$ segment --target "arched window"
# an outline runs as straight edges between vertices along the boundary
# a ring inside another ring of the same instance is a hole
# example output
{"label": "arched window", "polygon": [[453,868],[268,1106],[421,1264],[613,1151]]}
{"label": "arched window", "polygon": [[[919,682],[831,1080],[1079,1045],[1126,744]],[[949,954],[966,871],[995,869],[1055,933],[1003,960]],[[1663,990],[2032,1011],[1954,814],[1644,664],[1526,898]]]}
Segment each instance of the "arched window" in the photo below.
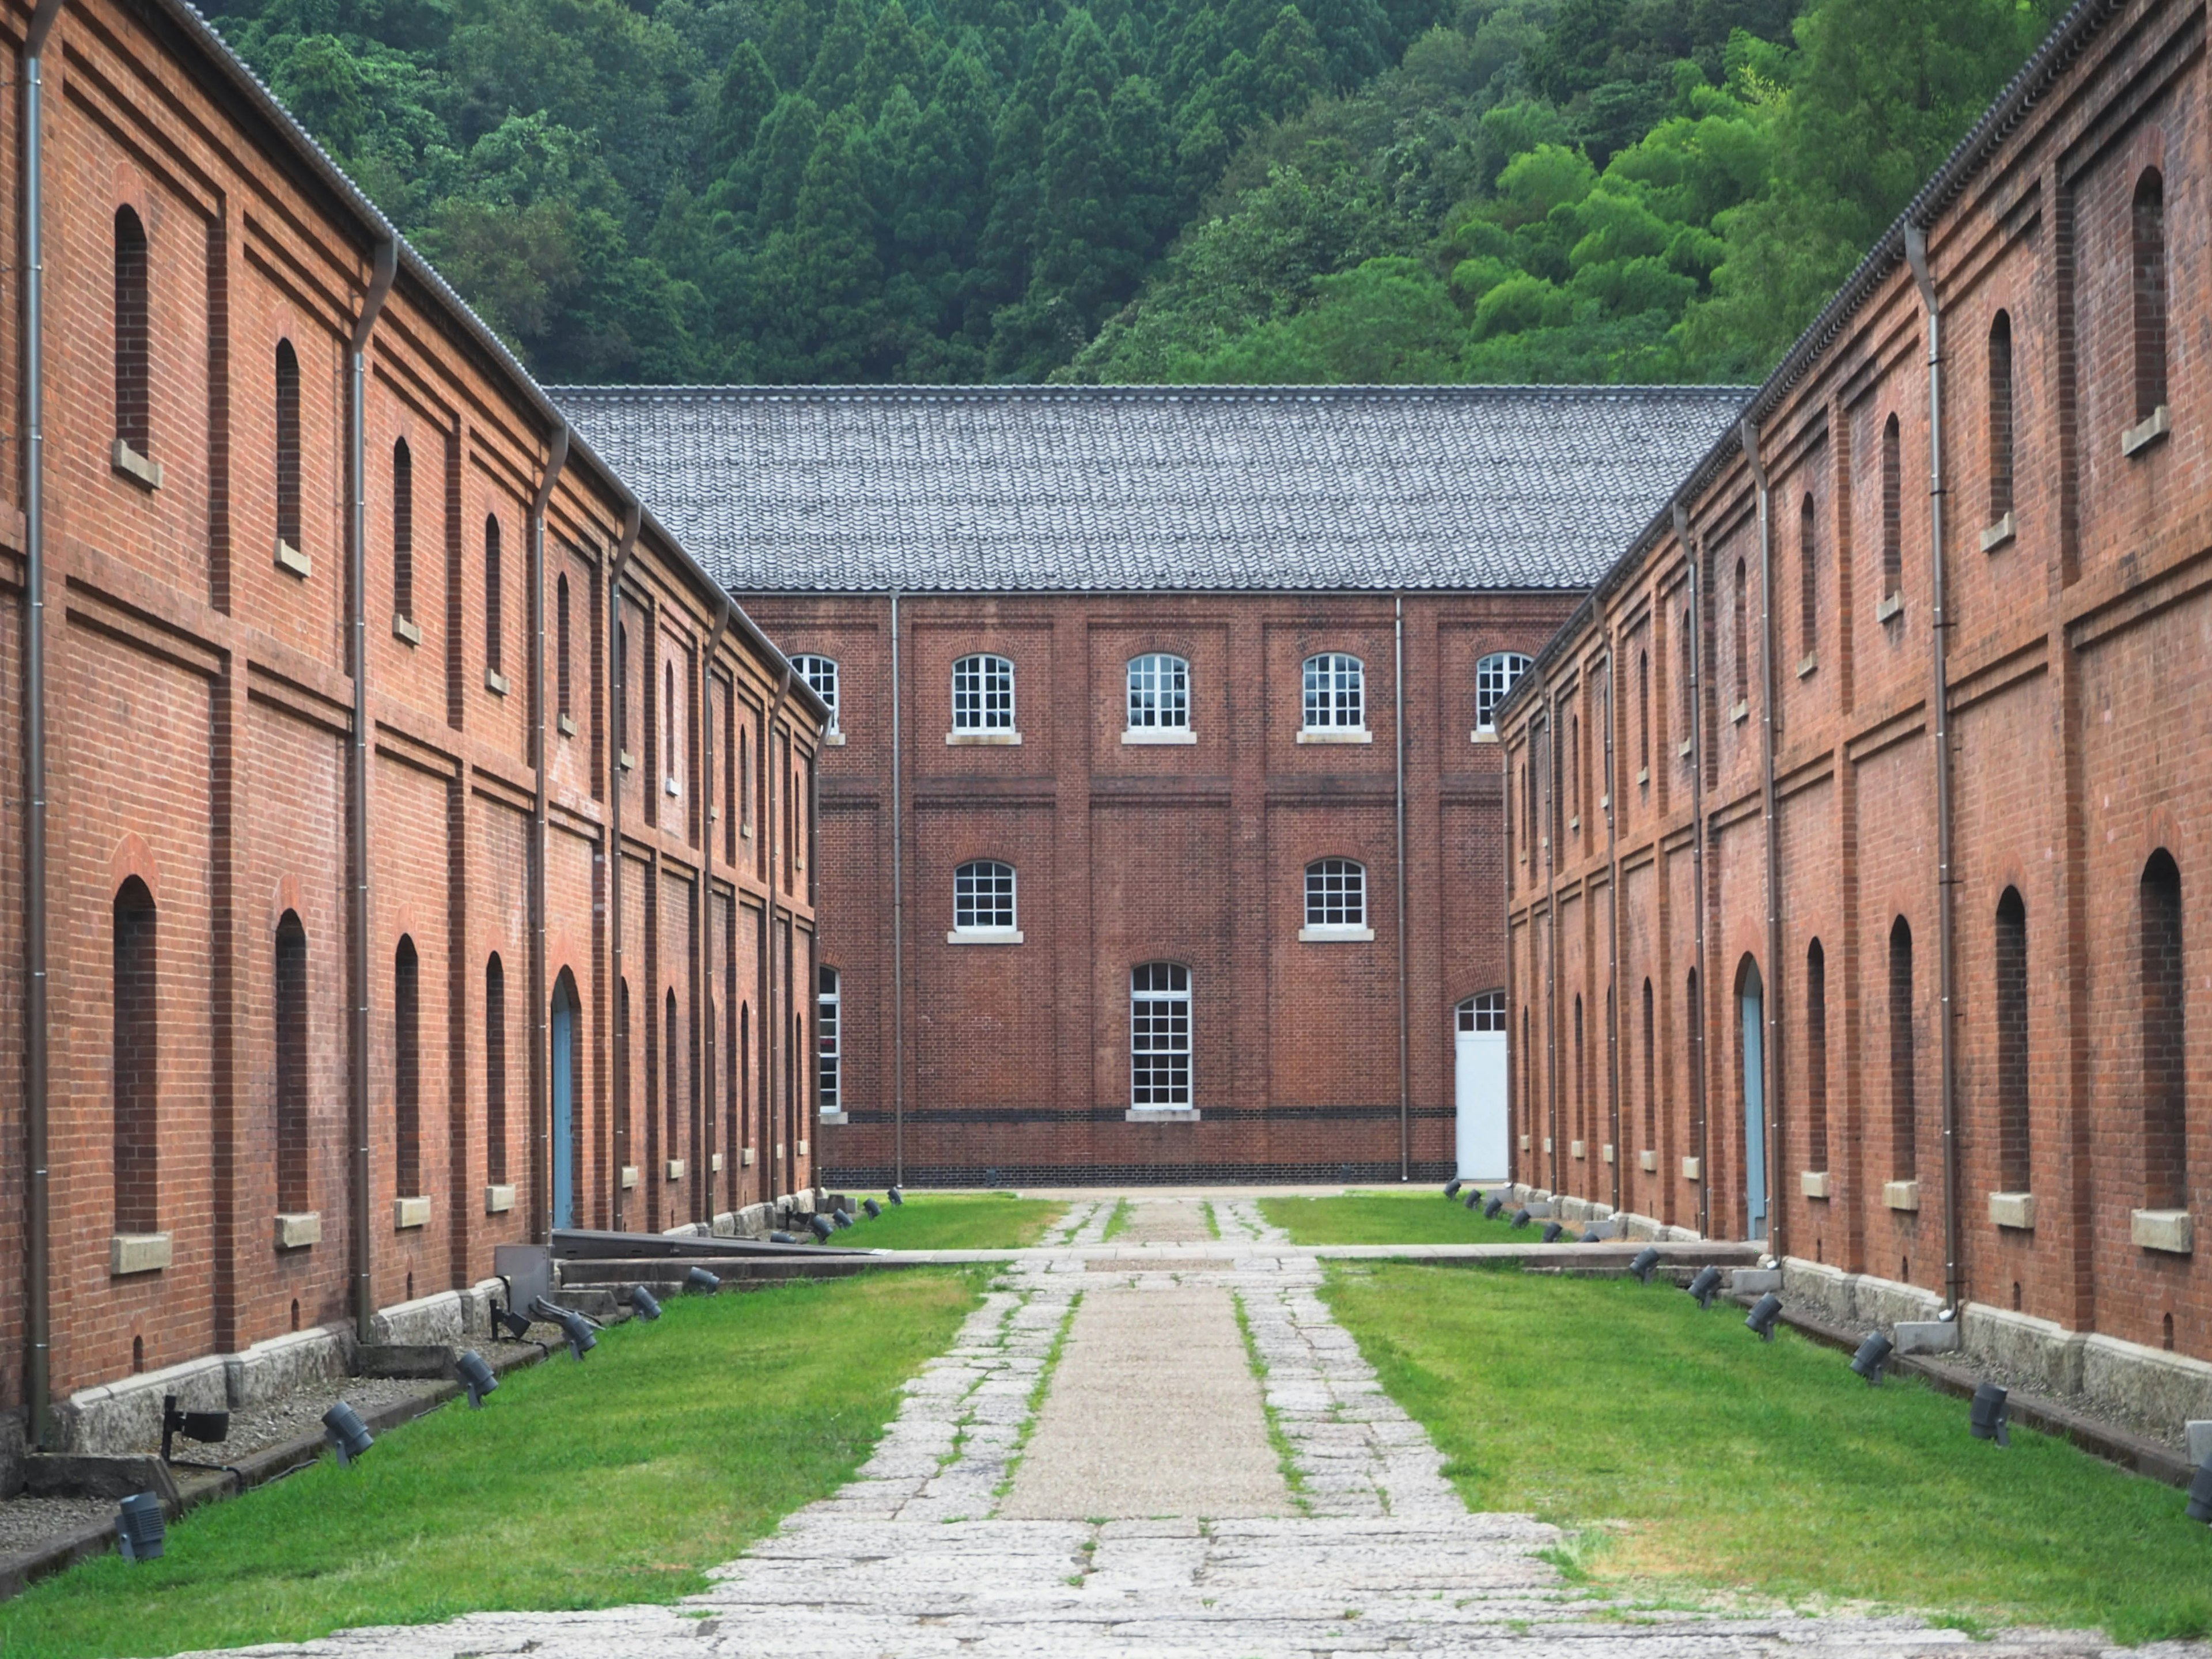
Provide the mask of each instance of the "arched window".
{"label": "arched window", "polygon": [[1829,1166],[1827,1105],[1827,1017],[1826,1006],[1825,951],[1817,937],[1808,945],[1805,1002],[1806,1038],[1806,1075],[1808,1167],[1814,1171],[1826,1171]]}
{"label": "arched window", "polygon": [[568,576],[565,572],[557,578],[556,598],[556,714],[572,719],[572,677],[570,648],[571,611],[570,592]]}
{"label": "arched window", "polygon": [[1685,1012],[1687,1042],[1685,1047],[1689,1109],[1689,1143],[1693,1148],[1705,1146],[1705,1031],[1701,989],[1698,972],[1693,967],[1687,973]]}
{"label": "arched window", "polygon": [[1187,732],[1190,727],[1188,697],[1189,665],[1184,658],[1169,653],[1146,653],[1131,659],[1127,665],[1127,730],[1136,732]]}
{"label": "arched window", "polygon": [[2015,888],[2008,887],[2000,899],[1996,915],[1995,981],[1999,1173],[2001,1188],[2008,1193],[2027,1193],[2032,1189],[2029,1048],[2029,990],[2027,919],[2024,902]]}
{"label": "arched window", "polygon": [[1656,1151],[1656,1014],[1654,987],[1648,976],[1643,982],[1642,1060],[1644,1119],[1644,1148],[1648,1151]]}
{"label": "arched window", "polygon": [[112,902],[112,1135],[115,1231],[123,1234],[149,1234],[160,1231],[159,1156],[159,1062],[156,911],[149,889],[134,876],[122,884]]}
{"label": "arched window", "polygon": [[[113,253],[115,438],[132,459],[150,459],[150,398],[149,252],[143,225],[134,210],[125,204],[115,212]],[[118,453],[116,461],[128,468],[128,458]]]}
{"label": "arched window", "polygon": [[418,955],[410,938],[402,936],[395,954],[393,990],[394,1036],[394,1120],[396,1136],[396,1194],[402,1198],[422,1195],[420,973]]}
{"label": "arched window", "polygon": [[1888,951],[1888,1024],[1893,1178],[1902,1182],[1917,1178],[1917,1136],[1915,1070],[1913,942],[1908,922],[1899,915],[1891,929]]}
{"label": "arched window", "polygon": [[665,660],[662,703],[665,740],[661,745],[665,793],[672,797],[681,793],[679,756],[681,743],[678,725],[679,705],[674,678],[675,660],[672,655]]}
{"label": "arched window", "polygon": [[2183,929],[2182,889],[2177,865],[2170,854],[2161,848],[2147,862],[2140,884],[2142,984],[2142,1083],[2145,1130],[2144,1208],[2179,1210],[2187,1206],[2187,1098],[2185,1007],[2186,976]]}
{"label": "arched window", "polygon": [[2136,183],[2132,208],[2134,381],[2136,422],[2148,421],[2167,401],[2167,263],[2162,177],[2155,168],[2146,170]]}
{"label": "arched window", "polygon": [[1573,1109],[1574,1141],[1586,1144],[1589,1139],[1585,1073],[1585,1040],[1583,997],[1577,993],[1573,1000],[1573,1050],[1574,1079]]}
{"label": "arched window", "polygon": [[1579,714],[1571,710],[1566,726],[1566,770],[1569,817],[1579,819],[1582,811],[1582,775]]}
{"label": "arched window", "polygon": [[1470,995],[1455,1006],[1455,1029],[1462,1033],[1503,1033],[1506,1031],[1505,994],[1502,989]]}
{"label": "arched window", "polygon": [[740,805],[740,823],[743,833],[750,836],[752,828],[753,769],[750,743],[750,728],[740,731],[738,741],[738,764]]}
{"label": "arched window", "polygon": [[664,1157],[667,1160],[665,1173],[671,1181],[680,1179],[684,1172],[683,1161],[686,1143],[683,1110],[678,1002],[672,988],[665,994],[661,1073],[664,1097]]}
{"label": "arched window", "polygon": [[824,1115],[842,1111],[841,1073],[841,977],[838,969],[826,966],[819,969],[817,998],[818,1096],[820,1109]]}
{"label": "arched window", "polygon": [[839,700],[839,668],[836,660],[819,654],[798,654],[790,659],[794,672],[810,686],[826,705],[829,714],[828,732],[841,732]]}
{"label": "arched window", "polygon": [[1695,732],[1696,662],[1692,612],[1686,607],[1682,614],[1680,637],[1679,708],[1685,759],[1690,758]]}
{"label": "arched window", "polygon": [[1638,667],[1638,701],[1639,749],[1639,767],[1647,780],[1651,760],[1650,684],[1650,654],[1648,650],[1639,650]]}
{"label": "arched window", "polygon": [[751,1084],[755,1080],[751,1064],[750,1010],[749,1001],[739,1004],[738,1067],[738,1082],[737,1097],[739,1124],[736,1156],[741,1163],[748,1160],[751,1152],[754,1127],[751,1114]]}
{"label": "arched window", "polygon": [[954,931],[959,934],[1009,935],[1017,931],[1016,873],[1012,865],[994,860],[977,860],[961,865],[956,871]]}
{"label": "arched window", "polygon": [[614,644],[613,684],[613,714],[617,764],[626,767],[632,763],[629,751],[629,658],[627,626],[617,624]]}
{"label": "arched window", "polygon": [[1309,732],[1351,732],[1364,730],[1364,665],[1358,658],[1341,653],[1322,653],[1307,659],[1304,665],[1303,727]]}
{"label": "arched window", "polygon": [[1363,865],[1349,859],[1323,858],[1305,866],[1305,935],[1369,935],[1365,907],[1365,872]]}
{"label": "arched window", "polygon": [[631,1046],[631,996],[626,975],[618,981],[616,998],[614,1047],[620,1083],[614,1091],[615,1132],[617,1161],[622,1167],[618,1179],[624,1188],[633,1184],[635,1172],[631,1103],[635,1071]]}
{"label": "arched window", "polygon": [[1735,701],[1739,706],[1747,704],[1749,684],[1749,641],[1747,628],[1747,573],[1746,562],[1740,558],[1735,568],[1733,597],[1733,664]]}
{"label": "arched window", "polygon": [[1989,523],[1994,527],[2013,511],[2014,474],[2014,364],[2012,328],[2008,312],[2000,310],[1992,320],[1988,343]]}
{"label": "arched window", "polygon": [[1816,656],[1818,640],[1819,557],[1817,511],[1814,495],[1808,489],[1802,500],[1799,529],[1801,657],[1809,659]]}
{"label": "arched window", "polygon": [[308,985],[307,939],[298,915],[289,908],[279,921],[275,940],[274,1000],[276,1064],[275,1134],[277,1209],[280,1213],[299,1213],[312,1210],[309,1175]]}
{"label": "arched window", "polygon": [[276,531],[281,557],[289,551],[296,561],[302,553],[302,448],[300,369],[295,350],[289,340],[281,340],[276,347],[275,367],[276,487]]}
{"label": "arched window", "polygon": [[1521,676],[1530,667],[1532,659],[1523,653],[1510,651],[1489,653],[1479,660],[1476,668],[1476,709],[1475,729],[1479,732],[1493,732],[1497,709]]}
{"label": "arched window", "polygon": [[1190,977],[1187,967],[1174,963],[1152,963],[1135,967],[1131,976],[1131,1053],[1133,1108],[1188,1109],[1193,1103]]}
{"label": "arched window", "polygon": [[495,516],[488,516],[484,526],[483,554],[485,653],[487,673],[494,676],[503,673],[503,592],[501,526]]}
{"label": "arched window", "polygon": [[1012,732],[1015,729],[1014,666],[1010,659],[987,653],[964,656],[954,663],[952,677],[952,708],[954,733],[979,734]]}
{"label": "arched window", "polygon": [[412,549],[413,483],[410,450],[404,439],[395,441],[392,455],[392,532],[394,609],[395,619],[410,623],[414,622]]}
{"label": "arched window", "polygon": [[1901,440],[1899,418],[1893,413],[1887,417],[1882,433],[1881,450],[1881,507],[1882,597],[1886,601],[1901,595],[1902,561],[1901,534],[1902,515]]}
{"label": "arched window", "polygon": [[495,952],[488,958],[485,972],[484,1030],[485,1079],[484,1083],[487,1180],[491,1184],[505,1184],[507,1180],[507,1012],[505,1002],[503,963]]}

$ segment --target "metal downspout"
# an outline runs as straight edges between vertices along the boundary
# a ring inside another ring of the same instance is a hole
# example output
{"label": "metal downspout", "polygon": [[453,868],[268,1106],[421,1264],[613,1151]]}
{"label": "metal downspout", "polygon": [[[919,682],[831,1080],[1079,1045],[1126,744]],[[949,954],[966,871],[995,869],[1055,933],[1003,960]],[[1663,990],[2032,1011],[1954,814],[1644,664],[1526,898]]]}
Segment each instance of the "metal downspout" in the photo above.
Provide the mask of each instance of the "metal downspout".
{"label": "metal downspout", "polygon": [[1780,864],[1777,775],[1777,683],[1774,669],[1775,641],[1771,597],[1774,572],[1770,483],[1760,450],[1760,432],[1756,423],[1747,417],[1740,428],[1744,453],[1755,485],[1761,576],[1762,753],[1762,798],[1765,895],[1765,966],[1762,986],[1762,1010],[1765,1029],[1762,1055],[1762,1085],[1765,1122],[1764,1152],[1770,1252],[1778,1260],[1785,1255],[1784,1209],[1779,1176],[1783,1167],[1781,1090],[1782,1079]]}
{"label": "metal downspout", "polygon": [[371,886],[368,796],[372,734],[368,694],[366,617],[365,354],[368,340],[397,272],[397,240],[387,237],[375,247],[372,278],[349,343],[348,359],[348,637],[353,685],[352,730],[349,754],[349,842],[353,878],[351,932],[353,979],[349,1040],[349,1101],[353,1143],[351,1239],[356,1336],[363,1344],[374,1340],[373,1159],[370,1085]]}
{"label": "metal downspout", "polygon": [[1928,258],[1924,228],[1909,223],[1905,229],[1905,253],[1922,296],[1927,319],[1931,574],[1931,707],[1936,791],[1940,1021],[1939,1036],[1946,1260],[1946,1303],[1954,1311],[1960,1307],[1964,1291],[1958,1189],[1958,1124],[1955,1062],[1954,873],[1948,672],[1948,590],[1943,507],[1945,492],[1942,442],[1942,355],[1941,307]]}
{"label": "metal downspout", "polygon": [[[775,795],[775,738],[791,684],[792,672],[787,661],[780,675],[775,699],[765,726],[762,748],[763,819],[761,831],[769,849],[764,964],[763,1040],[768,1086],[763,1091],[763,1109],[769,1116],[772,1132],[784,1129],[777,1093],[775,1055],[788,1041],[781,1030],[775,1002],[776,890],[779,857],[788,857],[790,849],[779,848]],[[796,1192],[792,1173],[796,1154],[795,1134],[790,1141],[777,1141],[773,1132],[766,1140],[771,1156],[770,1200],[777,1196],[775,1164],[781,1163],[785,1194]],[[796,1062],[787,1055],[787,1065]]]}
{"label": "metal downspout", "polygon": [[[626,502],[623,528],[611,566],[606,652],[609,669],[611,712],[607,739],[610,933],[613,982],[609,990],[618,1012],[623,1012],[624,964],[623,939],[622,744],[626,736],[627,653],[616,648],[621,636],[622,581],[641,526],[642,507],[633,498]],[[628,1146],[612,1145],[620,1133],[617,1118],[610,1123],[612,1190],[611,1212],[617,1231],[621,1229],[624,1203],[622,1174]],[[626,1026],[612,1045],[613,1101],[619,1105],[627,1102],[629,1031]]]}
{"label": "metal downspout", "polygon": [[556,1164],[550,1144],[550,1052],[547,919],[549,773],[546,696],[545,519],[550,499],[568,457],[570,430],[563,422],[551,434],[544,473],[529,513],[533,640],[532,707],[534,790],[531,858],[532,1109],[539,1145],[538,1167],[544,1184],[532,1216],[535,1242],[549,1242],[558,1207],[554,1182]]}
{"label": "metal downspout", "polygon": [[1692,1082],[1698,1119],[1698,1139],[1699,1235],[1711,1237],[1709,1042],[1711,989],[1707,957],[1707,897],[1705,867],[1705,823],[1704,805],[1705,721],[1702,650],[1704,599],[1699,551],[1692,546],[1686,509],[1678,502],[1672,507],[1675,532],[1685,556],[1690,602],[1692,793],[1692,842],[1695,913],[1694,957],[1699,994],[1695,1041],[1698,1065]]}
{"label": "metal downspout", "polygon": [[1617,714],[1615,663],[1617,659],[1613,641],[1608,638],[1604,662],[1605,681],[1605,807],[1608,865],[1608,911],[1607,1027],[1609,1089],[1610,1206],[1617,1214],[1622,1204],[1621,1082],[1619,1023],[1620,917],[1619,894],[1620,877],[1617,837],[1618,755],[1615,739]]}
{"label": "metal downspout", "polygon": [[712,1225],[715,1212],[714,1075],[707,1059],[713,1034],[713,866],[714,854],[716,812],[713,784],[714,735],[713,717],[714,667],[734,607],[726,591],[718,593],[716,620],[702,668],[698,782],[702,846],[698,971],[696,1053],[702,1134],[699,1180],[693,1189],[704,1194],[704,1214],[693,1218]]}
{"label": "metal downspout", "polygon": [[1394,595],[1394,717],[1397,963],[1399,1109],[1401,1182],[1410,1182],[1410,1108],[1407,915],[1406,763],[1403,614],[1403,594]]}
{"label": "metal downspout", "polygon": [[893,936],[892,974],[894,1012],[891,1066],[894,1100],[893,1184],[904,1185],[904,1079],[905,1075],[903,849],[902,806],[902,757],[900,617],[901,594],[895,588],[890,594],[890,733],[891,750],[890,808]]}

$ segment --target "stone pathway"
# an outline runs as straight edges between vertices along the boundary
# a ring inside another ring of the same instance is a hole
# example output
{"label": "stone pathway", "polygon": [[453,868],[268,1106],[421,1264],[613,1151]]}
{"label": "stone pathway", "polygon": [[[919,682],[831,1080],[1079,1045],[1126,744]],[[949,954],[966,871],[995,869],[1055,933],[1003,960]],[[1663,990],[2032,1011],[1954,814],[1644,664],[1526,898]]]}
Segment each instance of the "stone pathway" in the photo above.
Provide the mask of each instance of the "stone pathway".
{"label": "stone pathway", "polygon": [[[1122,1236],[1148,1248],[1110,1261],[1070,1254],[1102,1239],[1113,1205],[1077,1205],[1038,1249],[1021,1254],[944,1354],[909,1382],[904,1405],[856,1479],[714,1573],[711,1589],[678,1605],[581,1613],[473,1614],[441,1626],[354,1631],[311,1644],[250,1650],[261,1659],[470,1659],[527,1653],[539,1659],[1068,1659],[1109,1654],[1163,1659],[1304,1659],[1377,1653],[1590,1659],[1729,1659],[1827,1654],[1888,1659],[1967,1649],[1969,1637],[1907,1619],[1740,1617],[1627,1606],[1569,1584],[1536,1553],[1563,1540],[1558,1530],[1526,1516],[1466,1512],[1424,1431],[1395,1406],[1318,1297],[1322,1267],[1310,1255],[1275,1254],[1286,1242],[1249,1200],[1214,1200],[1215,1241],[1195,1203],[1170,1216],[1138,1213]],[[2030,1632],[1972,1644],[1975,1659],[2055,1659],[2111,1652],[2083,1634]],[[1179,1340],[1203,1349],[1152,1420],[1127,1395],[1165,1395]],[[1240,1304],[1265,1381],[1255,1388],[1232,1310]],[[1269,1418],[1289,1449],[1286,1470],[1267,1437]]]}

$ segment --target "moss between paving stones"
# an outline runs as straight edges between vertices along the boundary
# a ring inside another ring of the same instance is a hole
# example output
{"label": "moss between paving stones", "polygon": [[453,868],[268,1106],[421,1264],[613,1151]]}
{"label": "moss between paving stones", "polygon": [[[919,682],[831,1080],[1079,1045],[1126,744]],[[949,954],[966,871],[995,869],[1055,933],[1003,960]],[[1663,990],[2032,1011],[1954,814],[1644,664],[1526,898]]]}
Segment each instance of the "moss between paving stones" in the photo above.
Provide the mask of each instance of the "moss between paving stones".
{"label": "moss between paving stones", "polygon": [[1049,1226],[1064,1217],[1069,1206],[1066,1201],[1017,1198],[1010,1194],[933,1194],[906,1192],[902,1206],[884,1206],[881,1217],[860,1220],[855,1228],[841,1232],[831,1242],[839,1246],[903,1250],[1016,1249],[1034,1246]]}
{"label": "moss between paving stones", "polygon": [[0,1607],[0,1652],[11,1659],[97,1659],[314,1638],[350,1626],[431,1622],[474,1610],[572,1609],[674,1600],[706,1588],[705,1570],[733,1557],[793,1510],[849,1480],[897,1408],[902,1382],[948,1346],[982,1292],[979,1272],[928,1270],[782,1284],[750,1294],[672,1299],[661,1321],[609,1329],[581,1365],[563,1356],[508,1376],[480,1413],[457,1403],[389,1433],[351,1470],[324,1462],[273,1486],[193,1512],[171,1528],[164,1559],[135,1566],[111,1555],[73,1568]]}
{"label": "moss between paving stones", "polygon": [[1731,1590],[1807,1606],[1851,1601],[1929,1611],[1969,1628],[2020,1624],[2105,1628],[2123,1642],[2202,1636],[2212,1630],[2212,1529],[2185,1519],[2183,1492],[2124,1473],[2059,1441],[2016,1428],[2008,1450],[1969,1438],[1966,1405],[1905,1378],[1872,1389],[1848,1370],[1847,1356],[1784,1330],[1763,1346],[1726,1302],[1703,1314],[1680,1291],[1622,1279],[1580,1279],[1406,1264],[1346,1265],[1330,1273],[1324,1296],[1395,1399],[1428,1430],[1471,1508],[1533,1513],[1580,1532],[1568,1565],[1601,1582]]}
{"label": "moss between paving stones", "polygon": [[1536,1243],[1541,1223],[1516,1232],[1510,1226],[1510,1208],[1493,1222],[1466,1209],[1462,1200],[1443,1199],[1439,1188],[1427,1186],[1406,1191],[1355,1193],[1325,1198],[1265,1198],[1259,1200],[1261,1215],[1271,1224],[1284,1228],[1296,1245]]}

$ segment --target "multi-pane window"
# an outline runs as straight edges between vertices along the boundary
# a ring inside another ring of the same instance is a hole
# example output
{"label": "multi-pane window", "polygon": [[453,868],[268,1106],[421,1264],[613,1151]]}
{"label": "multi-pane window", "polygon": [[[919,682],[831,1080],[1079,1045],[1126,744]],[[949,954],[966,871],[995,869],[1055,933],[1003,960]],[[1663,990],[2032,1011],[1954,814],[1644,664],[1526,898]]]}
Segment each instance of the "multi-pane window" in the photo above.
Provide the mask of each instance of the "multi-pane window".
{"label": "multi-pane window", "polygon": [[1308,865],[1305,874],[1307,927],[1356,928],[1366,926],[1364,866],[1353,860],[1329,857]]}
{"label": "multi-pane window", "polygon": [[1882,596],[1886,600],[1901,594],[1902,567],[1901,531],[1902,520],[1901,441],[1899,418],[1893,414],[1887,418],[1883,429],[1881,451],[1881,510]]}
{"label": "multi-pane window", "polygon": [[976,654],[962,658],[954,664],[952,679],[953,730],[957,732],[1011,732],[1014,728],[1014,666],[1010,659],[993,654]]}
{"label": "multi-pane window", "polygon": [[1310,731],[1358,730],[1364,728],[1364,665],[1358,658],[1339,653],[1323,653],[1307,659],[1304,665],[1304,726]]}
{"label": "multi-pane window", "polygon": [[819,1108],[825,1114],[842,1111],[840,1035],[841,978],[837,969],[824,967],[819,969],[817,999],[817,1068]]}
{"label": "multi-pane window", "polygon": [[1462,1000],[1456,1007],[1456,1028],[1460,1032],[1504,1033],[1507,1030],[1504,991],[1499,990],[1475,994]]}
{"label": "multi-pane window", "polygon": [[1131,659],[1127,665],[1127,726],[1131,731],[1189,729],[1188,690],[1188,663],[1182,658],[1167,653],[1147,653]]}
{"label": "multi-pane window", "polygon": [[1192,1103],[1192,1058],[1189,975],[1187,967],[1173,963],[1154,963],[1138,966],[1132,971],[1131,1015],[1132,1104],[1135,1107],[1188,1108]]}
{"label": "multi-pane window", "polygon": [[817,654],[799,654],[791,659],[793,669],[822,699],[829,712],[828,732],[837,732],[842,729],[839,721],[839,668],[836,660]]}
{"label": "multi-pane window", "polygon": [[1016,927],[1016,873],[1012,866],[995,860],[978,860],[961,865],[956,872],[954,927],[958,931],[1011,930]]}
{"label": "multi-pane window", "polygon": [[1488,654],[1479,661],[1476,670],[1476,730],[1485,732],[1494,731],[1496,710],[1521,676],[1531,665],[1531,658],[1518,652],[1503,652]]}

